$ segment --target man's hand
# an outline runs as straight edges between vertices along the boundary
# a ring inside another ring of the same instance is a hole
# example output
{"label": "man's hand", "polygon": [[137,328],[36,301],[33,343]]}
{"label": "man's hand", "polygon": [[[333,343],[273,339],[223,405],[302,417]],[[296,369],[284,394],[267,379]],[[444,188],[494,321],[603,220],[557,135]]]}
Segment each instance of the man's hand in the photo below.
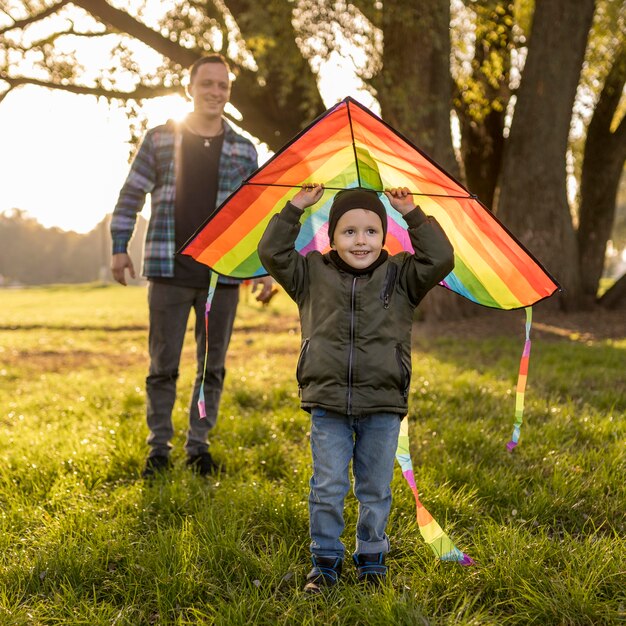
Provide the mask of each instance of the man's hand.
{"label": "man's hand", "polygon": [[305,209],[314,204],[321,198],[324,192],[324,186],[316,183],[307,183],[302,186],[301,190],[297,193],[291,201],[291,204],[301,209]]}
{"label": "man's hand", "polygon": [[273,281],[271,277],[267,276],[252,281],[252,285],[251,292],[254,294],[260,286],[261,288],[260,292],[255,299],[265,305],[267,305],[273,297],[278,292],[277,288],[273,288]]}
{"label": "man's hand", "polygon": [[126,253],[118,253],[112,255],[111,264],[111,268],[113,277],[116,281],[125,286],[127,285],[125,271],[128,268],[130,276],[133,280],[136,276],[133,264],[130,256]]}
{"label": "man's hand", "polygon": [[384,193],[389,200],[392,207],[402,214],[404,216],[415,208],[412,195],[407,187],[403,187],[401,188],[397,188],[385,189]]}

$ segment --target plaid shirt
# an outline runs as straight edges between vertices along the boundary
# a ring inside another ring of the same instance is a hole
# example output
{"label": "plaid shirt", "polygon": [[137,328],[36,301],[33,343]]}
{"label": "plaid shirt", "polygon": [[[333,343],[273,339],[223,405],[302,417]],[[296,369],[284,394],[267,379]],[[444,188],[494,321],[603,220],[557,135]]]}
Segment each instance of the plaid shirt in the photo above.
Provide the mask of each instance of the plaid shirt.
{"label": "plaid shirt", "polygon": [[[179,127],[171,120],[164,125],[158,126],[148,131],[131,166],[130,172],[122,188],[111,219],[112,253],[125,253],[135,227],[138,212],[144,207],[146,194],[151,194],[151,214],[146,235],[144,250],[143,275],[147,277],[174,277],[175,231],[175,206],[176,174],[179,166],[182,135]],[[224,120],[224,137],[219,166],[216,206],[220,205],[257,167],[257,153],[252,143],[240,135]]]}

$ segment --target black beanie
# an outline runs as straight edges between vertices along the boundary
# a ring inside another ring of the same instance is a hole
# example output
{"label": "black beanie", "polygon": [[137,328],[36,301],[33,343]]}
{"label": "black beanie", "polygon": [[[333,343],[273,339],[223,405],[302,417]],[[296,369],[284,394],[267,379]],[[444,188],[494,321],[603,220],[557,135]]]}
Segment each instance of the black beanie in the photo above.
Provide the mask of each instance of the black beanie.
{"label": "black beanie", "polygon": [[376,191],[359,187],[340,191],[335,196],[329,212],[328,231],[329,241],[332,245],[334,232],[338,221],[343,214],[353,209],[364,209],[369,210],[377,214],[381,220],[383,231],[383,245],[385,241],[387,230],[387,215],[386,210]]}

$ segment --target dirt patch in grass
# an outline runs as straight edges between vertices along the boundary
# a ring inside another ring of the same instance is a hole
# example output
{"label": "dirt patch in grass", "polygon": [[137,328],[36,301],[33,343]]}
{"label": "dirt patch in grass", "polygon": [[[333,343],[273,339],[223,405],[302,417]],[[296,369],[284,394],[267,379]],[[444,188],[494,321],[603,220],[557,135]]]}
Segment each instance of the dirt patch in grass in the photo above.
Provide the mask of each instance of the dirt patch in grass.
{"label": "dirt patch in grass", "polygon": [[244,334],[250,334],[254,333],[269,334],[289,332],[291,330],[299,332],[300,328],[299,318],[296,316],[287,315],[274,318],[270,321],[265,321],[259,324],[250,323],[249,321],[235,323],[234,332]]}
{"label": "dirt patch in grass", "polygon": [[[609,339],[622,340],[626,338],[626,310],[609,311],[600,308],[587,312],[566,313],[549,311],[533,311],[532,336],[540,339],[578,341],[585,343]],[[435,337],[477,338],[503,336],[524,336],[526,319],[524,311],[503,311],[486,309],[476,316],[456,321],[419,322],[414,325],[415,338],[423,340]]]}
{"label": "dirt patch in grass", "polygon": [[39,330],[68,331],[72,332],[87,331],[123,332],[136,331],[147,331],[149,327],[145,324],[111,326],[109,325],[85,325],[63,324],[45,324],[17,323],[15,324],[0,324],[0,331],[24,331]]}
{"label": "dirt patch in grass", "polygon": [[125,353],[105,354],[83,350],[61,351],[50,350],[32,351],[14,351],[3,352],[3,366],[8,367],[17,367],[35,371],[43,371],[51,373],[68,372],[66,371],[108,366],[112,369],[129,367],[146,362],[146,356],[140,353]]}

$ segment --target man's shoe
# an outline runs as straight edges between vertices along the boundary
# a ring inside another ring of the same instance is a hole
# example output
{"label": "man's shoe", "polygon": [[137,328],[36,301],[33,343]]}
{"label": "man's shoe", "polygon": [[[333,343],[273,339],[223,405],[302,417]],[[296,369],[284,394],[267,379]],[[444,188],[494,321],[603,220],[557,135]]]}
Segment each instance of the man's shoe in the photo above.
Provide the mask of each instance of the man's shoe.
{"label": "man's shoe", "polygon": [[388,567],[385,564],[385,553],[379,553],[371,554],[363,553],[353,555],[353,559],[357,569],[357,577],[360,582],[376,586],[380,585],[385,581]]}
{"label": "man's shoe", "polygon": [[333,586],[337,583],[342,571],[342,559],[335,557],[324,557],[312,555],[311,559],[313,564],[313,567],[307,576],[307,582],[304,588],[305,593],[317,594],[321,593],[323,588]]}
{"label": "man's shoe", "polygon": [[221,466],[215,462],[210,453],[208,451],[195,455],[189,456],[187,460],[186,465],[195,473],[201,476],[207,476],[215,474],[221,469]]}
{"label": "man's shoe", "polygon": [[145,479],[153,478],[156,474],[171,469],[171,463],[169,457],[161,455],[149,456],[141,475]]}

